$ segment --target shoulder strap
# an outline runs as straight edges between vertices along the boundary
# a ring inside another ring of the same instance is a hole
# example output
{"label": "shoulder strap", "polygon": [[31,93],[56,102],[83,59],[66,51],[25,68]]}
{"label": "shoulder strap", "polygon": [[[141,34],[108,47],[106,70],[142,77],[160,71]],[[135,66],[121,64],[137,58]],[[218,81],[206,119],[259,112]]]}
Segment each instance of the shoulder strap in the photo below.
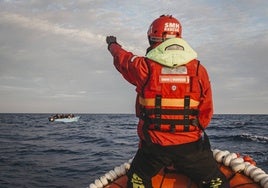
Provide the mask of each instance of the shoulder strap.
{"label": "shoulder strap", "polygon": [[196,76],[198,76],[199,68],[200,62],[201,61],[197,60],[197,67],[196,72]]}
{"label": "shoulder strap", "polygon": [[149,62],[148,58],[145,57],[144,59],[148,69],[148,75],[146,80],[142,88],[142,95],[144,95],[144,89],[145,87],[148,83],[150,79],[151,73],[151,68],[149,64],[151,63]]}

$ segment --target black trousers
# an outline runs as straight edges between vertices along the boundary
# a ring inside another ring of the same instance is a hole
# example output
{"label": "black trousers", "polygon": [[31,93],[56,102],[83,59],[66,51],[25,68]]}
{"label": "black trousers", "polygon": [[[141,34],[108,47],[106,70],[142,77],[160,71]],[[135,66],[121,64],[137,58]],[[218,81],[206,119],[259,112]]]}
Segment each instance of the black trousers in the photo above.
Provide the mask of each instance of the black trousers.
{"label": "black trousers", "polygon": [[175,169],[191,178],[200,187],[204,187],[206,186],[201,186],[202,182],[206,182],[210,183],[211,180],[219,178],[226,184],[220,187],[228,188],[229,184],[224,175],[219,169],[208,144],[204,144],[201,139],[196,142],[173,146],[168,146],[164,147],[159,145],[153,144],[147,144],[143,141],[141,148],[139,148],[133,160],[129,171],[128,172],[128,187],[133,187],[132,183],[133,181],[133,174],[138,175],[142,182],[145,188],[152,188],[151,178],[157,174],[162,168],[168,166],[173,165]]}

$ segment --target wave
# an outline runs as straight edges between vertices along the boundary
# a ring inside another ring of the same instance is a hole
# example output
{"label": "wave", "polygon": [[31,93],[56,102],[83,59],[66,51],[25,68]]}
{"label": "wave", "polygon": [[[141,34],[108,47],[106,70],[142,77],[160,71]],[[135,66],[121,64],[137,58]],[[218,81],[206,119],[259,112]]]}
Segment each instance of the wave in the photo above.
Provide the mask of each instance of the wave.
{"label": "wave", "polygon": [[[49,123],[47,117],[51,114],[0,114],[0,164],[3,177],[0,178],[0,187],[27,187],[85,187],[91,182],[116,166],[129,159],[135,154],[138,147],[138,137],[136,131],[137,119],[135,115],[121,114],[81,114],[81,118],[78,122],[69,124],[59,123]],[[238,152],[242,155],[250,155],[264,171],[268,172],[267,159],[268,128],[267,123],[268,119],[268,115],[216,115],[211,124],[206,131],[212,144],[212,148],[218,148],[222,150],[227,150],[231,152]]]}
{"label": "wave", "polygon": [[214,141],[224,140],[227,141],[244,141],[251,142],[264,143],[268,143],[268,137],[266,136],[254,135],[247,133],[242,133],[244,134],[232,135],[209,135],[209,138]]}
{"label": "wave", "polygon": [[245,134],[237,135],[236,134],[235,138],[246,141],[252,141],[260,143],[268,143],[268,137],[266,136],[250,135],[252,134],[243,133]]}
{"label": "wave", "polygon": [[74,151],[66,149],[46,149],[48,150],[43,150],[44,153],[48,153],[63,154],[79,154],[79,152]]}

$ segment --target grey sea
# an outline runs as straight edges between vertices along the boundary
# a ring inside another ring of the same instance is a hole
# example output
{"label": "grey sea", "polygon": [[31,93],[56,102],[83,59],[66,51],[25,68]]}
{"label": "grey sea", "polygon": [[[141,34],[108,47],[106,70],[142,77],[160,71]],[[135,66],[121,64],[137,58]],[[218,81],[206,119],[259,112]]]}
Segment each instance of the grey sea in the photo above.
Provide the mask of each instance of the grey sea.
{"label": "grey sea", "polygon": [[[74,114],[80,116],[79,121],[70,123],[53,122],[49,122],[48,117],[52,114],[0,114],[0,188],[7,188],[21,187],[26,188],[59,187],[70,188],[85,188],[97,178],[133,157],[137,149],[138,139],[136,133],[137,118],[133,114]],[[249,155],[254,158],[258,166],[268,173],[268,115],[227,115],[215,114],[206,132],[209,136],[211,143],[213,149],[227,150],[245,155]]]}

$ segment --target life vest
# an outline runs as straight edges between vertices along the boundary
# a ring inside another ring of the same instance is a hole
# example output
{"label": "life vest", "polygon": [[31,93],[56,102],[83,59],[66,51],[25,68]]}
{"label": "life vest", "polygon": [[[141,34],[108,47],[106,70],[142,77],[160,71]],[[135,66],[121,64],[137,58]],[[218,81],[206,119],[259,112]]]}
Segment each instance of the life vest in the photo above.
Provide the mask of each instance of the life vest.
{"label": "life vest", "polygon": [[173,133],[180,132],[185,132],[200,131],[198,116],[199,111],[198,108],[202,91],[202,88],[198,76],[199,61],[195,59],[184,65],[173,67],[167,67],[154,62],[152,60],[146,59],[147,64],[150,72],[147,81],[142,90],[142,93],[138,95],[137,101],[139,114],[139,118],[144,121],[144,136],[148,135],[147,131],[151,130],[156,131]]}

